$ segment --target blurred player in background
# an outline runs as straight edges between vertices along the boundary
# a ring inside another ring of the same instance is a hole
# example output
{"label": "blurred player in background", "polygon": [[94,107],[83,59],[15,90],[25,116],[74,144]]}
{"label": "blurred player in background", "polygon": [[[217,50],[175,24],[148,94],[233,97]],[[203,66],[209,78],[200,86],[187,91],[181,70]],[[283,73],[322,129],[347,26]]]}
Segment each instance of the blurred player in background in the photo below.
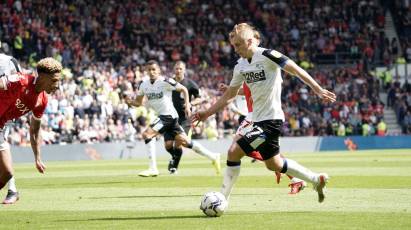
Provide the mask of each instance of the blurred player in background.
{"label": "blurred player in background", "polygon": [[266,49],[258,46],[260,42],[259,34],[254,28],[246,23],[242,23],[234,26],[229,35],[230,42],[240,57],[233,71],[233,77],[229,87],[218,101],[205,111],[200,111],[192,116],[194,122],[203,121],[227,105],[237,94],[244,82],[249,87],[253,101],[253,113],[252,117],[253,125],[240,139],[232,143],[228,151],[227,166],[222,185],[221,191],[228,200],[232,189],[240,173],[241,160],[245,155],[249,155],[258,150],[267,168],[271,171],[285,173],[311,183],[318,194],[318,201],[323,202],[325,198],[325,186],[329,178],[327,174],[323,173],[315,173],[301,165],[294,160],[281,158],[279,138],[284,120],[284,112],[282,111],[281,100],[282,79],[281,74],[282,69],[294,76],[298,77],[306,84],[321,98],[326,102],[334,102],[336,98],[335,94],[323,88],[304,70],[286,56],[274,50]]}
{"label": "blurred player in background", "polygon": [[[160,134],[164,136],[165,145],[166,149],[172,157],[168,167],[170,174],[176,174],[182,154],[182,146],[193,150],[197,153],[204,156],[210,157],[213,165],[219,165],[219,155],[212,153],[199,144],[198,143],[194,144],[186,135],[183,129],[178,122],[178,114],[172,102],[172,91],[177,91],[183,94],[184,100],[184,110],[186,118],[191,116],[191,106],[189,100],[189,94],[187,88],[177,82],[173,79],[166,79],[161,76],[160,67],[156,61],[149,61],[146,66],[148,74],[150,79],[142,82],[139,87],[137,97],[134,101],[127,97],[126,102],[129,106],[133,106],[137,107],[142,105],[144,96],[147,98],[148,105],[158,114],[158,118],[154,120],[150,126],[143,132],[143,136],[145,143],[149,145],[153,138]],[[158,169],[150,168],[142,172],[138,175],[145,177],[155,176],[159,175]],[[153,160],[152,154],[155,155],[155,151],[149,148],[150,159]],[[216,169],[218,174],[219,170]]]}
{"label": "blurred player in background", "polygon": [[[195,106],[201,103],[200,92],[199,86],[191,79],[186,76],[186,67],[185,62],[179,61],[174,64],[174,74],[173,78],[174,80],[187,88],[189,95],[190,105]],[[191,139],[192,131],[192,124],[190,118],[185,115],[184,108],[185,103],[183,93],[176,91],[172,91],[172,98],[173,104],[179,116],[178,122],[184,130],[187,135],[189,139]],[[211,160],[217,174],[220,174],[221,169],[220,160],[220,153],[214,153],[205,148],[196,141],[191,141],[192,145],[192,149],[197,153]],[[169,168],[178,168],[179,161],[178,159],[175,161],[170,161]],[[172,144],[170,141],[168,147],[166,144],[166,149],[172,148]]]}
{"label": "blurred player in background", "polygon": [[[0,78],[0,168],[0,189],[2,189],[13,176],[12,159],[11,160],[10,146],[7,142],[8,127],[5,123],[31,112],[30,125],[30,140],[35,159],[36,169],[43,174],[46,168],[41,159],[40,147],[42,142],[40,131],[41,118],[46,108],[48,100],[47,94],[53,93],[58,89],[61,76],[62,67],[61,63],[52,58],[44,58],[37,63],[37,76],[19,73],[6,75]],[[13,203],[18,199],[18,195],[13,196],[15,200],[9,201]]]}

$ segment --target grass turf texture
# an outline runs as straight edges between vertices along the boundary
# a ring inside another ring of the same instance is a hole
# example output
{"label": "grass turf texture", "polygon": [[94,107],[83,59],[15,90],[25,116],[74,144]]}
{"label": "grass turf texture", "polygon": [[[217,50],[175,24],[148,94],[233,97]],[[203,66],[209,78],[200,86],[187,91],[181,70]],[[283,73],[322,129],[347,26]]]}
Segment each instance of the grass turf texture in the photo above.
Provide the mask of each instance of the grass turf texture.
{"label": "grass turf texture", "polygon": [[[161,175],[156,178],[142,178],[137,176],[138,171],[146,169],[147,165],[146,159],[109,161],[49,162],[47,172],[44,176],[35,172],[34,164],[16,164],[16,181],[21,194],[21,199],[17,204],[10,206],[0,205],[0,229],[302,229],[409,229],[411,222],[411,150],[385,150],[375,151],[340,152],[308,154],[285,154],[317,172],[326,172],[331,176],[326,201],[320,205],[317,201],[317,195],[310,187],[295,196],[288,195],[288,178],[284,176],[280,185],[275,184],[274,174],[266,170],[262,163],[250,163],[250,159],[244,158],[240,175],[230,200],[230,207],[221,218],[208,218],[198,209],[202,195],[209,191],[218,191],[223,177],[214,176],[214,170],[207,160],[190,154],[183,157],[178,175],[168,175],[166,170],[167,159],[160,159],[159,164]],[[0,193],[1,198],[5,197],[6,189],[2,189]]]}

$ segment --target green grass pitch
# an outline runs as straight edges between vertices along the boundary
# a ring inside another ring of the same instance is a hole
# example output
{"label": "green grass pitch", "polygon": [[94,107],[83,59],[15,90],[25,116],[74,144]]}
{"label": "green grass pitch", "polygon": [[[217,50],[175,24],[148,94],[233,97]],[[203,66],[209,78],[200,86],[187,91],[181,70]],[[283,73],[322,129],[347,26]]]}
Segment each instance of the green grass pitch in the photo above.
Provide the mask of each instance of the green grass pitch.
{"label": "green grass pitch", "polygon": [[[288,195],[288,178],[284,176],[280,185],[276,185],[274,174],[265,169],[262,163],[251,163],[249,158],[243,158],[241,174],[232,194],[229,207],[224,215],[218,218],[208,218],[198,209],[202,195],[209,191],[218,191],[222,180],[222,176],[216,176],[208,160],[189,153],[183,157],[178,175],[168,175],[166,169],[167,159],[162,157],[159,161],[161,175],[156,178],[143,178],[136,176],[139,171],[147,168],[147,159],[117,160],[111,161],[47,162],[47,174],[41,175],[35,171],[34,164],[16,164],[16,182],[21,194],[21,199],[17,204],[9,206],[0,205],[0,229],[213,229],[387,229],[411,229],[411,149],[406,150],[396,150],[318,153],[314,154],[285,154],[316,172],[327,172],[331,178],[328,187],[326,201],[320,205],[317,201],[317,195],[310,186],[297,195]],[[6,190],[0,190],[0,198],[4,198]]]}

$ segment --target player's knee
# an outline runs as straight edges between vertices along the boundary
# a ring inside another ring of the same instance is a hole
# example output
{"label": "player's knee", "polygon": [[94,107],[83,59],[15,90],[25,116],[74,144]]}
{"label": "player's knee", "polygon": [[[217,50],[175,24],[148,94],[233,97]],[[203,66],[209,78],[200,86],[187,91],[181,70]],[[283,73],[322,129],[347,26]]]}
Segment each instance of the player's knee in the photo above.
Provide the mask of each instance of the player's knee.
{"label": "player's knee", "polygon": [[168,152],[170,150],[173,149],[174,145],[174,143],[172,142],[165,142],[165,147]]}
{"label": "player's knee", "polygon": [[236,146],[231,146],[228,151],[227,158],[228,160],[233,161],[240,161],[244,154],[243,155],[242,150],[237,149],[240,147]]}
{"label": "player's knee", "polygon": [[275,171],[280,172],[281,170],[282,169],[278,167],[274,164],[266,164],[266,168],[271,171]]}
{"label": "player's knee", "polygon": [[176,147],[181,148],[182,146],[187,147],[188,145],[188,141],[185,137],[181,135],[177,135],[175,139],[175,143]]}
{"label": "player's knee", "polygon": [[284,162],[280,155],[277,155],[273,157],[266,160],[265,163],[267,169],[273,171],[280,172],[282,171],[284,166]]}

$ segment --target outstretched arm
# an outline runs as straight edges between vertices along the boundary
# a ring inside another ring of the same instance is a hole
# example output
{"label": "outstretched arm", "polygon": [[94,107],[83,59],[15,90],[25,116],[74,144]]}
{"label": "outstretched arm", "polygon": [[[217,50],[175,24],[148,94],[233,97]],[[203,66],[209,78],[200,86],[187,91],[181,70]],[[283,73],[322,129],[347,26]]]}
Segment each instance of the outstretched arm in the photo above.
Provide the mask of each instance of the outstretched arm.
{"label": "outstretched arm", "polygon": [[[223,93],[227,90],[229,86],[223,83],[220,83],[218,87],[220,88],[218,90]],[[244,95],[244,89],[242,88],[240,88],[237,94],[238,95]]]}
{"label": "outstretched arm", "polygon": [[219,99],[219,100],[208,109],[205,111],[200,111],[192,116],[192,120],[193,122],[206,120],[207,118],[223,108],[229,104],[230,102],[237,94],[241,85],[237,86],[239,87],[234,87],[230,86],[225,92]]}
{"label": "outstretched arm", "polygon": [[297,65],[294,61],[290,60],[288,60],[283,68],[285,71],[293,75],[298,77],[306,84],[321,98],[325,101],[328,102],[335,102],[336,100],[336,96],[334,93],[327,90],[321,87],[306,71]]}
{"label": "outstretched arm", "polygon": [[41,120],[37,119],[32,116],[31,118],[30,125],[30,141],[32,149],[34,154],[36,167],[37,169],[40,173],[44,173],[44,172],[46,168],[41,159],[41,155],[40,148],[42,140],[40,132],[40,128]]}
{"label": "outstretched arm", "polygon": [[137,96],[135,100],[131,99],[127,97],[126,96],[125,101],[128,106],[132,106],[137,107],[141,106],[143,102],[144,95],[140,95],[142,96]]}

